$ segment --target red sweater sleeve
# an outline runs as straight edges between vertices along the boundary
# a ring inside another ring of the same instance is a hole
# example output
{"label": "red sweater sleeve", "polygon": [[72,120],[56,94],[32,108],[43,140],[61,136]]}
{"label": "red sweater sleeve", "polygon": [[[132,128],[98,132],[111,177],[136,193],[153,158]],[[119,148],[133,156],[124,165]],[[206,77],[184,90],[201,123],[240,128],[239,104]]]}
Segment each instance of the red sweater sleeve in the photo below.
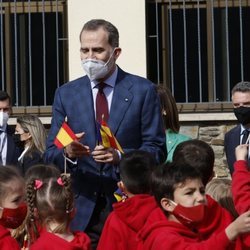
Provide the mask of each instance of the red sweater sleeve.
{"label": "red sweater sleeve", "polygon": [[247,161],[241,160],[234,162],[234,172],[232,178],[232,193],[235,205],[236,211],[240,214],[241,214],[249,210],[250,210],[250,173],[248,170]]}
{"label": "red sweater sleeve", "polygon": [[214,249],[219,250],[230,249],[234,249],[235,244],[230,241],[227,237],[225,233],[225,231],[219,233],[214,235],[207,240],[198,242],[194,242],[190,240],[184,238],[178,234],[171,234],[173,233],[168,234],[162,233],[164,234],[158,234],[155,238],[150,240],[152,240],[149,245],[146,243],[150,243],[146,241],[143,249],[148,250],[178,250],[182,249],[189,250],[209,250]]}
{"label": "red sweater sleeve", "polygon": [[119,217],[118,219],[114,212],[112,212],[107,219],[104,226],[97,248],[97,250],[103,250],[107,249],[112,250],[118,249],[121,250],[125,250],[124,243],[127,239],[126,237],[126,233],[121,223],[119,223]]}
{"label": "red sweater sleeve", "polygon": [[11,238],[10,232],[8,230],[1,227],[0,228],[0,249],[3,250],[20,250],[20,247],[17,242],[12,236]]}

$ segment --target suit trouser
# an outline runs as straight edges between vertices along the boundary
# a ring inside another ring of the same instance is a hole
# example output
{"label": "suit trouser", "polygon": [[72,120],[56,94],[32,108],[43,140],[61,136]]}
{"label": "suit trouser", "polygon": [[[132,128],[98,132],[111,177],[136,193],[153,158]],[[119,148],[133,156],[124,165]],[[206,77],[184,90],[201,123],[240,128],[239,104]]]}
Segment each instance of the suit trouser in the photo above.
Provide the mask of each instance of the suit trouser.
{"label": "suit trouser", "polygon": [[91,242],[92,250],[95,250],[98,244],[100,236],[106,220],[110,212],[109,207],[107,203],[106,198],[104,194],[99,194],[97,200],[96,205],[95,207],[89,223],[86,229],[85,228],[85,233],[87,233],[91,240]]}

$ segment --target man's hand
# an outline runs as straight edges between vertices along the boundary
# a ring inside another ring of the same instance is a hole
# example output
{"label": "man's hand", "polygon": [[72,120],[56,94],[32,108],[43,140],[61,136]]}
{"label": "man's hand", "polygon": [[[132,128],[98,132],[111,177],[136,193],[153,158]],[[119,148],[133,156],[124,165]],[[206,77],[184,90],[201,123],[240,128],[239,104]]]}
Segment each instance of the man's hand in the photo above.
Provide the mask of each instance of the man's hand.
{"label": "man's hand", "polygon": [[90,151],[89,146],[83,144],[78,141],[81,139],[82,139],[85,133],[83,132],[81,133],[76,134],[77,140],[73,141],[72,143],[65,147],[65,153],[67,157],[72,158],[79,158],[85,155],[90,155]]}
{"label": "man's hand", "polygon": [[92,155],[95,161],[101,163],[105,163],[118,164],[119,162],[119,157],[118,153],[115,149],[111,148],[105,148],[105,147],[101,145],[97,145],[94,150],[93,149]]}

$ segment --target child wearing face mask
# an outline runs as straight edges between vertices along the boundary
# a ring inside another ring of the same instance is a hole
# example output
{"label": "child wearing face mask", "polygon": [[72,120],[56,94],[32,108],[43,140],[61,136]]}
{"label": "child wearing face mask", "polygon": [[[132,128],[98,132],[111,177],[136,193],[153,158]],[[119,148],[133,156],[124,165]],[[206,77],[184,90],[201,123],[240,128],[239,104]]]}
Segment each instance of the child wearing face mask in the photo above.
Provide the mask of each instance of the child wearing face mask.
{"label": "child wearing face mask", "polygon": [[71,179],[67,174],[63,174],[58,178],[53,177],[42,180],[32,178],[27,185],[27,201],[29,209],[29,224],[36,223],[31,229],[35,229],[38,222],[40,228],[34,231],[29,233],[36,237],[34,243],[30,246],[29,250],[36,250],[40,249],[45,250],[56,250],[60,249],[77,250],[90,250],[90,238],[83,232],[70,232],[69,225],[73,218],[75,213],[74,204],[74,196],[71,187]]}
{"label": "child wearing face mask", "polygon": [[14,229],[20,226],[25,218],[27,211],[27,205],[23,202],[24,198],[25,188],[24,181],[18,170],[10,166],[0,167],[0,250],[11,250],[20,249],[20,247],[15,239],[10,236],[10,230]]}
{"label": "child wearing face mask", "polygon": [[[157,167],[152,176],[152,191],[159,206],[160,207],[148,215],[148,219],[145,225],[139,233],[138,237],[140,241],[138,249],[149,250],[177,250],[181,249],[198,250],[208,250],[215,249],[217,250],[246,249],[242,241],[241,236],[250,231],[250,211],[244,213],[235,220],[232,217],[226,210],[219,206],[215,209],[210,206],[210,197],[205,195],[205,190],[200,173],[194,168],[186,164],[174,163],[170,164],[162,165]],[[212,227],[215,229],[208,233],[208,227]],[[214,209],[212,217],[211,210],[209,214],[208,209]]]}

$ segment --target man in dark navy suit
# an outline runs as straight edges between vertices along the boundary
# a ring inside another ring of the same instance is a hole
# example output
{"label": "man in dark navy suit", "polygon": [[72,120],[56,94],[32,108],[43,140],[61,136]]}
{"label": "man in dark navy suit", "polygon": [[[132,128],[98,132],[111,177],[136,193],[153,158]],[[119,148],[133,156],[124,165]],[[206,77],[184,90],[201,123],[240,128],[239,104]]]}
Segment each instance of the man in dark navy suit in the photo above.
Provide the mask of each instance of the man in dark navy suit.
{"label": "man in dark navy suit", "polygon": [[[64,154],[72,165],[68,168],[73,178],[73,185],[76,196],[76,216],[72,225],[73,229],[84,230],[91,236],[94,249],[98,241],[104,221],[111,210],[114,199],[113,193],[117,188],[119,177],[118,165],[121,158],[121,153],[113,148],[106,148],[98,143],[96,127],[97,96],[99,95],[100,85],[105,85],[101,92],[106,98],[108,113],[104,118],[119,142],[125,153],[137,149],[151,152],[158,164],[166,159],[165,136],[161,115],[160,104],[154,84],[147,79],[125,72],[116,65],[116,61],[122,51],[119,45],[119,34],[117,28],[111,23],[101,19],[87,21],[80,34],[80,54],[83,68],[87,75],[63,85],[56,92],[53,107],[53,114],[51,128],[48,136],[47,147],[45,158],[47,162],[52,162],[63,168]],[[74,132],[78,134],[79,140],[73,142],[63,150],[57,149],[53,142],[65,118]]]}
{"label": "man in dark navy suit", "polygon": [[233,87],[232,92],[232,101],[235,115],[237,119],[240,124],[235,127],[225,134],[224,147],[225,145],[225,151],[230,172],[232,174],[234,169],[233,165],[236,160],[235,155],[235,149],[238,145],[246,143],[246,139],[248,138],[250,129],[250,82],[239,82]]}
{"label": "man in dark navy suit", "polygon": [[8,127],[7,121],[8,123],[9,116],[12,112],[11,98],[10,97],[7,92],[3,91],[0,91],[0,164],[3,165],[16,165],[18,161],[18,158],[20,154],[20,150],[19,149],[16,145],[13,139],[14,129],[9,126]]}

